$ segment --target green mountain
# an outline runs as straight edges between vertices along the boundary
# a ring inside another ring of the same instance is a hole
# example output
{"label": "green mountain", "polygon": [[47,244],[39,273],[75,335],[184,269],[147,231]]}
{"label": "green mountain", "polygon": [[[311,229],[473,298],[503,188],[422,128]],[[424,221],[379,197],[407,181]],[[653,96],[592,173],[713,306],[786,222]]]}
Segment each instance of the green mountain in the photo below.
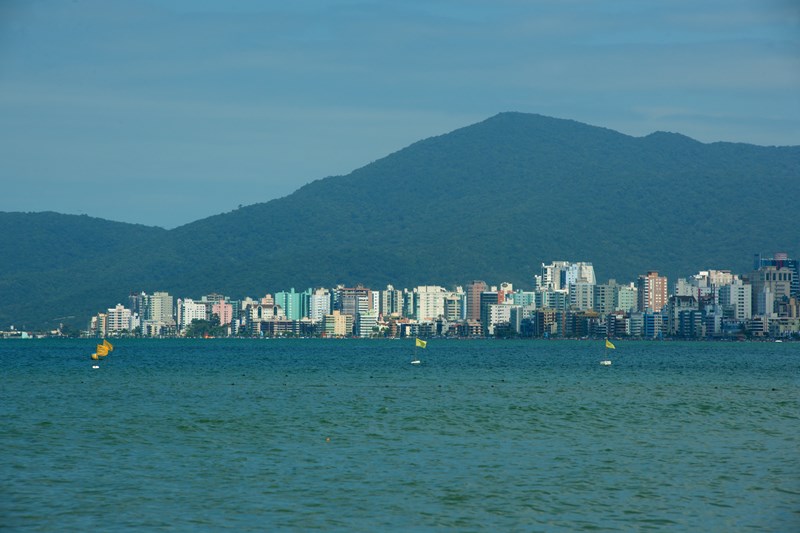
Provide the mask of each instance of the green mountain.
{"label": "green mountain", "polygon": [[197,297],[214,291],[241,298],[285,289],[363,283],[373,287],[464,284],[475,278],[529,287],[542,262],[561,259],[593,262],[599,279],[630,280],[652,268],[673,278],[712,268],[748,271],[753,253],[783,251],[798,256],[797,212],[800,195],[800,147],[766,147],[728,143],[704,144],[678,134],[661,132],[639,138],[572,121],[519,113],[502,113],[483,122],[417,143],[346,175],[313,181],[289,196],[207,218],[169,231],[66,215],[5,213],[0,218],[3,249],[13,251],[0,262],[0,324],[52,325],[62,316],[82,327],[91,315],[123,301],[130,292],[165,290],[177,296]]}

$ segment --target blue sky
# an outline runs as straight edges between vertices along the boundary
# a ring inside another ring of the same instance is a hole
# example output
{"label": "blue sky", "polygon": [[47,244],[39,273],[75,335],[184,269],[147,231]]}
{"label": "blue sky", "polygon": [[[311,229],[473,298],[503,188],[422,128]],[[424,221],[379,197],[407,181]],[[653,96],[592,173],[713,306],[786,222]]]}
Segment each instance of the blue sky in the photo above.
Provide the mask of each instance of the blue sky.
{"label": "blue sky", "polygon": [[504,111],[521,111],[572,119],[638,136],[659,130],[679,132],[704,142],[730,141],[769,145],[800,145],[800,4],[793,0],[653,0],[585,1],[461,0],[350,1],[72,0],[3,0],[0,11],[0,211],[54,211],[171,228],[236,208],[286,195],[315,179],[349,172],[423,138],[446,133]]}

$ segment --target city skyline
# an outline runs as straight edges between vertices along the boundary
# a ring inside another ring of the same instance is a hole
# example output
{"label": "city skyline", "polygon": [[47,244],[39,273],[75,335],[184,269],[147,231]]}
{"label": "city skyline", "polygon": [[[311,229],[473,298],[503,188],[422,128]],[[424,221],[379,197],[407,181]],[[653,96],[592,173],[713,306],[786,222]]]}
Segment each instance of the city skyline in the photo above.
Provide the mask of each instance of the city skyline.
{"label": "city skyline", "polygon": [[384,290],[360,286],[281,291],[263,297],[236,299],[213,292],[198,299],[161,292],[130,294],[130,309],[120,303],[92,317],[87,333],[101,337],[133,333],[146,336],[193,336],[202,324],[204,336],[213,328],[215,335],[256,337],[307,336],[403,337],[418,336],[491,337],[495,336],[562,337],[568,336],[717,338],[743,335],[760,336],[787,336],[800,333],[800,274],[797,261],[780,252],[768,258],[756,253],[752,271],[744,274],[723,270],[702,270],[693,275],[676,279],[668,290],[668,279],[654,270],[640,275],[634,282],[620,283],[613,279],[597,284],[592,262],[555,261],[541,265],[541,275],[533,275],[533,290],[515,289],[511,283],[488,284],[481,279],[450,288],[426,285],[397,289],[388,284]]}

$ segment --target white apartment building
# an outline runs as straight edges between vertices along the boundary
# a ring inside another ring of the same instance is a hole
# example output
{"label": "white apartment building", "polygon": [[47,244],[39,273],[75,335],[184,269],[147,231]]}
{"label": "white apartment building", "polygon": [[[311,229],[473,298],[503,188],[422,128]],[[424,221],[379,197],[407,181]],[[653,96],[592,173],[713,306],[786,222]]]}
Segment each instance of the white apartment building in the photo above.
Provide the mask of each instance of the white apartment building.
{"label": "white apartment building", "polygon": [[130,309],[125,308],[122,304],[118,304],[113,308],[108,309],[106,316],[105,330],[106,334],[117,334],[123,331],[133,331],[138,325],[138,321]]}
{"label": "white apartment building", "polygon": [[514,304],[508,303],[504,303],[500,304],[492,304],[488,306],[488,324],[485,326],[489,336],[494,335],[496,324],[506,323],[511,321],[511,312],[514,307]]}
{"label": "white apartment building", "polygon": [[375,333],[374,328],[377,326],[378,314],[377,310],[372,310],[357,314],[358,315],[355,322],[355,334],[359,337],[366,338],[370,337]]}
{"label": "white apartment building", "polygon": [[178,299],[177,312],[177,325],[179,330],[183,331],[191,324],[193,320],[206,320],[208,312],[207,304],[202,302],[196,302],[193,300],[188,298],[186,299]]}
{"label": "white apartment building", "polygon": [[331,293],[326,289],[320,288],[313,291],[309,298],[309,318],[315,323],[322,321],[325,315],[331,314]]}
{"label": "white apartment building", "polygon": [[419,322],[433,320],[445,314],[445,299],[449,292],[445,288],[438,286],[419,286],[414,289],[415,303],[415,311],[414,315]]}
{"label": "white apartment building", "polygon": [[733,308],[735,320],[742,321],[752,318],[752,286],[749,284],[744,284],[742,280],[738,279],[727,285],[720,287],[718,292],[720,305],[724,308]]}

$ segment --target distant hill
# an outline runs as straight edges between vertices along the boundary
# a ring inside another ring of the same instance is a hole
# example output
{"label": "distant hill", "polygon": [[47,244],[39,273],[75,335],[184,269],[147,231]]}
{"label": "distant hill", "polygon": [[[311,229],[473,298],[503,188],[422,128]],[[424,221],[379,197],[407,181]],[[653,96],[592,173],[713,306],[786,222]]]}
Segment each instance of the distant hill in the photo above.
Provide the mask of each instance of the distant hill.
{"label": "distant hill", "polygon": [[754,252],[785,251],[797,257],[800,241],[797,223],[800,192],[800,147],[766,147],[729,143],[704,144],[678,134],[660,132],[639,138],[573,121],[519,113],[502,113],[475,125],[421,141],[348,174],[316,180],[286,197],[217,215],[169,231],[51,213],[0,213],[0,243],[9,251],[0,262],[0,324],[52,325],[60,316],[83,328],[90,315],[123,301],[128,292],[166,290],[178,296],[196,297],[215,291],[236,297],[257,296],[283,289],[363,283],[376,288],[440,284],[450,286],[481,278],[494,285],[506,280],[528,288],[541,263],[559,259],[593,261],[599,279],[630,280],[652,268],[672,277],[689,275],[701,269],[716,268],[747,272]]}

